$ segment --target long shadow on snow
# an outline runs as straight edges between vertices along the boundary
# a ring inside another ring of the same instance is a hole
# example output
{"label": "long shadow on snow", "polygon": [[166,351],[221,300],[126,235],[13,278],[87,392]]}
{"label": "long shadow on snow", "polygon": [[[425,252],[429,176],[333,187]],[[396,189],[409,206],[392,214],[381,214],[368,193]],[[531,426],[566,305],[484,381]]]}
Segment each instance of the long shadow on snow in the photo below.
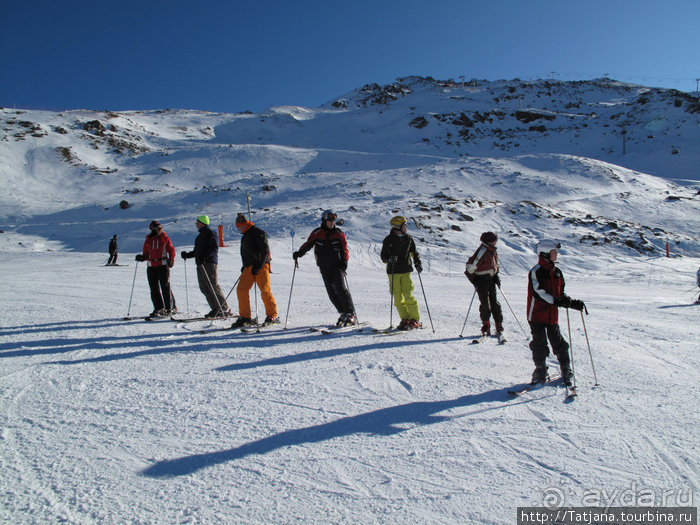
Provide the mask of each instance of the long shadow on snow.
{"label": "long shadow on snow", "polygon": [[[450,400],[422,402],[415,402],[381,409],[367,413],[342,418],[332,422],[283,432],[226,450],[186,456],[180,458],[160,461],[141,471],[142,475],[154,478],[163,478],[188,475],[204,468],[231,461],[239,460],[251,455],[262,455],[282,448],[331,440],[335,438],[357,434],[364,434],[380,436],[390,436],[408,430],[399,425],[413,424],[418,425],[430,425],[453,419],[453,417],[437,414],[446,410],[492,402],[507,402],[511,400],[507,393],[511,386],[477,394],[464,396]],[[499,407],[489,407],[478,411],[493,410]]]}
{"label": "long shadow on snow", "polygon": [[221,372],[243,370],[269,366],[277,366],[319,359],[324,359],[349,354],[357,353],[365,351],[417,345],[425,345],[460,340],[456,337],[450,338],[419,340],[413,340],[411,341],[391,339],[376,343],[324,350],[312,351],[289,355],[269,358],[257,361],[244,363],[238,363],[221,367],[216,370]]}
{"label": "long shadow on snow", "polygon": [[[89,350],[129,348],[140,345],[150,345],[148,349],[123,353],[116,353],[81,359],[69,360],[49,361],[44,364],[55,364],[68,365],[103,362],[131,359],[149,355],[168,354],[173,354],[185,352],[201,352],[237,346],[242,344],[248,347],[263,347],[267,346],[259,336],[253,335],[248,338],[212,336],[205,338],[192,339],[193,332],[185,333],[177,331],[169,334],[150,334],[138,336],[111,337],[76,339],[64,339],[44,341],[16,342],[6,345],[0,345],[15,348],[19,346],[41,347],[35,350],[25,349],[0,353],[0,358],[63,354],[80,350]],[[284,344],[308,341],[308,336],[285,340]]]}
{"label": "long shadow on snow", "polygon": [[657,308],[662,309],[678,308],[691,307],[697,307],[699,303],[692,302],[694,303],[685,303],[683,304],[669,305],[660,306]]}
{"label": "long shadow on snow", "polygon": [[[78,320],[39,324],[34,324],[0,327],[0,337],[4,336],[17,335],[17,333],[25,334],[34,333],[64,331],[96,327],[102,328],[105,327],[120,326],[133,321],[126,321],[120,318],[108,318],[104,319],[94,319]],[[141,319],[133,319],[137,322]]]}
{"label": "long shadow on snow", "polygon": [[[150,355],[198,352],[203,352],[230,347],[235,347],[236,339],[210,338],[210,341],[205,341],[199,340],[195,343],[191,343],[191,338],[186,336],[182,338],[190,343],[185,346],[183,346],[176,341],[170,340],[166,342],[159,341],[156,345],[162,347],[124,353],[104,355],[91,358],[87,358],[74,360],[64,360],[48,363],[49,364],[58,364],[69,365],[89,363],[106,362],[127,359],[131,359]],[[263,347],[268,346],[259,337],[255,336],[249,339],[239,340],[239,345],[242,341],[247,348],[254,347]],[[308,338],[298,338],[294,340],[288,340],[283,343],[287,344],[308,340]],[[129,347],[133,346],[133,342],[122,346]],[[257,344],[248,344],[252,342]]]}
{"label": "long shadow on snow", "polygon": [[[0,358],[23,357],[28,357],[40,355],[46,355],[63,354],[79,350],[94,349],[94,350],[128,348],[140,345],[149,345],[153,347],[165,347],[164,351],[152,349],[146,353],[166,353],[169,347],[174,347],[180,350],[182,341],[191,341],[190,334],[173,332],[169,334],[149,334],[114,337],[115,336],[57,339],[53,339],[0,344]],[[102,356],[98,358],[70,361],[49,362],[49,364],[74,364],[80,362],[121,359],[125,359],[144,354],[140,352],[133,352],[128,354],[115,354],[108,356]],[[189,350],[195,345],[188,345],[184,347]],[[24,347],[18,351],[17,347]]]}

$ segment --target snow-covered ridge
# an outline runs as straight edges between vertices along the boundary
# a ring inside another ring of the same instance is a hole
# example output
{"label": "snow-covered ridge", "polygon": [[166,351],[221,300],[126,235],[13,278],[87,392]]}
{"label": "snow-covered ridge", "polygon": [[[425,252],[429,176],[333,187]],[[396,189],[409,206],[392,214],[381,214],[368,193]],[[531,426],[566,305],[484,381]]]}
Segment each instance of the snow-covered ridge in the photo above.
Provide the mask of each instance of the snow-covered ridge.
{"label": "snow-covered ridge", "polygon": [[[332,207],[346,219],[347,236],[359,243],[379,242],[393,213],[411,217],[421,239],[429,246],[459,251],[470,248],[483,230],[496,230],[513,253],[528,252],[537,237],[559,235],[574,253],[615,253],[626,255],[662,253],[668,241],[677,255],[696,255],[698,250],[700,131],[698,98],[680,92],[635,86],[603,79],[589,82],[519,81],[444,81],[410,76],[386,87],[369,84],[317,108],[275,107],[262,114],[219,114],[190,110],[157,110],[141,112],[77,111],[59,112],[0,110],[0,229],[42,238],[79,251],[103,251],[106,240],[117,233],[125,250],[139,250],[146,224],[155,217],[164,222],[177,245],[189,245],[193,236],[192,217],[204,212],[230,229],[234,215],[246,207],[246,195],[250,195],[255,218],[275,238],[316,225],[320,210]],[[670,181],[685,179],[683,186]]]}

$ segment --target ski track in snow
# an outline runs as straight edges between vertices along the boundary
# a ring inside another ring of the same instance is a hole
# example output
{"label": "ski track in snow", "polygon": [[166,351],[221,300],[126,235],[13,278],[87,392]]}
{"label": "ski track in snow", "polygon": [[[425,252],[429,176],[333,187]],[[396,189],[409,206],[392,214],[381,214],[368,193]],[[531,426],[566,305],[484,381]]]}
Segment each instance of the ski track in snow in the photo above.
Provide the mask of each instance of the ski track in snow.
{"label": "ski track in snow", "polygon": [[[509,342],[501,347],[490,340],[478,346],[458,336],[469,299],[463,276],[422,274],[437,332],[422,330],[384,338],[367,330],[326,336],[307,329],[335,318],[316,270],[297,271],[288,329],[274,326],[259,333],[219,332],[199,334],[201,327],[226,327],[231,321],[189,323],[124,321],[134,268],[91,268],[99,254],[43,253],[5,253],[0,259],[0,270],[17,278],[2,284],[6,301],[0,327],[2,430],[0,437],[0,517],[13,523],[63,522],[206,523],[229,522],[260,523],[513,523],[517,506],[540,505],[553,496],[569,505],[581,505],[584,497],[612,498],[625,489],[651,489],[656,494],[698,490],[698,309],[681,307],[687,279],[668,282],[624,277],[648,274],[646,261],[622,266],[623,276],[568,270],[567,264],[586,267],[587,261],[562,261],[569,293],[586,301],[591,314],[585,318],[599,383],[595,388],[579,312],[570,316],[579,398],[567,405],[563,387],[552,384],[513,399],[506,391],[528,380],[532,369],[527,340],[509,311],[505,311]],[[371,266],[354,266],[348,273],[360,317],[378,327],[388,326],[387,277]],[[502,284],[517,315],[524,310],[526,276],[522,273],[505,276]],[[287,305],[292,262],[279,262],[272,284],[281,313]],[[137,273],[131,315],[150,311],[145,271]],[[664,262],[678,276],[691,276],[699,260],[686,258]],[[180,306],[185,307],[184,274],[176,265],[172,278]],[[202,309],[204,300],[189,282],[189,306]],[[477,331],[477,316],[466,327],[466,334]]]}

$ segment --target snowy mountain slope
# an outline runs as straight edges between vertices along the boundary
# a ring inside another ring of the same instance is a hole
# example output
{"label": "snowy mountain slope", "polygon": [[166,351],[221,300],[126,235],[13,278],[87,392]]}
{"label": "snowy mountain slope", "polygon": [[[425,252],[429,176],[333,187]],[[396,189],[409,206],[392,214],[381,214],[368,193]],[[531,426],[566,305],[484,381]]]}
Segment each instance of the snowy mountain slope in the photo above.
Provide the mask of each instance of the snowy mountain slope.
{"label": "snowy mountain slope", "polygon": [[[692,185],[680,186],[644,174],[691,178],[700,163],[697,99],[679,93],[601,81],[583,83],[499,82],[462,85],[412,77],[390,86],[366,86],[319,109],[280,107],[263,114],[222,115],[186,110],[117,113],[81,111],[59,113],[3,110],[4,135],[0,141],[1,228],[64,243],[70,249],[100,251],[110,235],[119,234],[125,250],[139,250],[145,224],[156,217],[169,223],[167,230],[178,245],[189,244],[193,236],[192,217],[205,212],[225,224],[229,235],[234,214],[246,208],[246,195],[250,193],[256,218],[274,235],[285,237],[291,229],[315,225],[321,209],[333,207],[346,217],[349,234],[370,243],[382,238],[388,216],[400,212],[414,219],[428,243],[468,250],[480,232],[490,228],[509,235],[514,250],[529,250],[533,239],[554,232],[589,253],[602,244],[621,253],[658,253],[668,239],[677,254],[696,254],[698,198]],[[627,131],[628,151],[623,157],[617,150],[621,121]],[[664,141],[677,143],[680,154],[667,153]],[[506,135],[521,145],[504,149]],[[640,172],[610,162],[644,166]],[[424,128],[414,122],[418,114],[427,116]],[[653,120],[654,139],[649,139],[647,128]],[[119,209],[119,202],[127,200],[131,208]],[[543,132],[529,129],[534,125],[548,128]],[[599,144],[616,153],[601,153]],[[575,110],[586,118],[567,115]]]}

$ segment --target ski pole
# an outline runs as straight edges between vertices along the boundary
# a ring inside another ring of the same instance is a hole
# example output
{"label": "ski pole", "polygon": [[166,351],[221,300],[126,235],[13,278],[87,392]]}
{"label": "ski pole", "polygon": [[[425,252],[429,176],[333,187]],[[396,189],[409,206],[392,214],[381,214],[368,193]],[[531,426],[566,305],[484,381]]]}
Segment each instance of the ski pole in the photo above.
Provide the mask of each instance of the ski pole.
{"label": "ski pole", "polygon": [[[256,328],[256,332],[260,332],[260,325],[258,317],[258,312],[257,285],[256,277],[255,275],[253,276],[254,280],[254,285],[255,307],[255,316]],[[252,273],[252,268],[251,271]]]}
{"label": "ski pole", "polygon": [[421,276],[421,272],[418,272],[419,281],[420,283],[426,306],[426,308],[429,318],[431,324],[431,328],[433,332],[434,333],[436,332],[435,331],[432,320],[427,299],[423,285]]}
{"label": "ski pole", "polygon": [[217,303],[220,312],[222,317],[226,317],[223,307],[215,290],[213,286],[207,270],[205,264],[206,263],[202,263],[201,267],[210,289],[211,293],[214,297]]}
{"label": "ski pole", "polygon": [[185,277],[186,300],[187,315],[189,315],[190,311],[189,302],[188,287],[187,266],[186,259],[184,259],[183,262]]}
{"label": "ski pole", "polygon": [[[356,324],[359,325],[359,319],[357,315],[355,307],[353,301],[353,315],[355,316]],[[344,274],[345,285],[349,295],[351,295],[350,292],[348,283],[347,276],[348,275]]]}
{"label": "ski pole", "polygon": [[509,302],[503,290],[499,285],[498,288],[499,289],[511,312],[519,326],[526,338],[528,337],[522,325],[518,319]]}
{"label": "ski pole", "polygon": [[576,386],[576,380],[574,362],[574,353],[572,343],[570,322],[569,309],[570,308],[566,308],[567,323],[568,331],[569,345],[570,359],[572,374],[572,382],[574,389]]}
{"label": "ski pole", "polygon": [[469,306],[465,319],[461,333],[460,332],[459,337],[463,337],[463,333],[466,326],[467,322],[472,306],[474,299],[476,295],[476,289],[475,287]]}
{"label": "ski pole", "polygon": [[594,377],[594,382],[595,380],[594,386],[599,386],[595,369],[592,354],[588,336],[586,327],[584,319],[583,311],[581,309],[581,317],[585,336],[588,348],[592,369]]}
{"label": "ski pole", "polygon": [[389,329],[393,328],[393,318],[394,296],[394,272],[393,274],[395,263],[391,263],[390,284],[390,322]]}
{"label": "ski pole", "polygon": [[128,311],[126,316],[123,320],[129,320],[130,318],[130,309],[131,307],[134,288],[137,271],[139,261],[137,260],[136,262],[134,276],[133,278],[131,292],[129,302]]}
{"label": "ski pole", "polygon": [[287,329],[287,326],[289,314],[294,283],[296,270],[298,267],[298,262],[299,261],[295,260],[295,264],[294,266],[292,279],[290,289],[288,304],[285,320],[284,329]]}
{"label": "ski pole", "polygon": [[226,296],[224,300],[225,303],[227,303],[229,297],[232,292],[236,287],[238,284],[240,280],[240,275]]}

